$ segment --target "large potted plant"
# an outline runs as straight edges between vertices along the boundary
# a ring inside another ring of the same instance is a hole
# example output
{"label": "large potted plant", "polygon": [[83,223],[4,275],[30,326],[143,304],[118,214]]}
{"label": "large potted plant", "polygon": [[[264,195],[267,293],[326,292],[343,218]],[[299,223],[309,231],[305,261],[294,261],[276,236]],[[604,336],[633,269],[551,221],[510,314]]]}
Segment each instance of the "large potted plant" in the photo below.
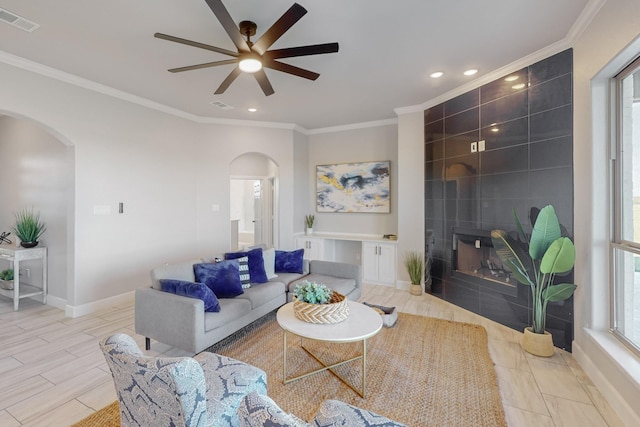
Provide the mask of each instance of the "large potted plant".
{"label": "large potted plant", "polygon": [[568,283],[555,284],[556,275],[566,274],[572,270],[575,262],[575,249],[571,239],[562,236],[561,228],[553,206],[547,205],[537,214],[531,234],[528,239],[514,209],[514,216],[521,240],[516,240],[503,230],[492,230],[491,236],[496,253],[504,265],[520,283],[530,286],[532,294],[532,325],[524,330],[523,347],[527,352],[540,356],[551,357],[554,352],[552,337],[545,329],[547,309],[548,303],[566,300],[571,296],[576,288],[576,284]]}
{"label": "large potted plant", "polygon": [[424,267],[424,261],[423,257],[421,253],[417,251],[410,251],[406,253],[404,261],[411,282],[410,289],[410,295],[422,295],[422,287],[421,283],[423,275]]}
{"label": "large potted plant", "polygon": [[14,233],[20,239],[22,247],[29,248],[37,246],[38,240],[46,230],[46,225],[41,221],[39,213],[35,213],[32,208],[25,208],[15,213],[15,225],[13,229]]}

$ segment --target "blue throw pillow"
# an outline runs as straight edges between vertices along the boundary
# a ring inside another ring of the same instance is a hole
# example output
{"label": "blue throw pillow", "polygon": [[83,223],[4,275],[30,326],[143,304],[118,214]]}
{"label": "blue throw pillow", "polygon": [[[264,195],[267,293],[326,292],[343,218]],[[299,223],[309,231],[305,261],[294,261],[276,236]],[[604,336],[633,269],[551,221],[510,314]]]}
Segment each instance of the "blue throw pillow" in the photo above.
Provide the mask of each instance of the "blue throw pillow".
{"label": "blue throw pillow", "polygon": [[228,260],[235,259],[247,256],[248,260],[249,272],[251,283],[264,283],[268,281],[268,278],[264,266],[264,261],[261,247],[244,252],[233,252],[225,254],[225,259]]}
{"label": "blue throw pillow", "polygon": [[218,299],[212,290],[203,283],[196,283],[187,281],[168,279],[159,279],[162,291],[171,293],[182,296],[200,299],[204,302],[204,307],[206,312],[219,312],[221,309]]}
{"label": "blue throw pillow", "polygon": [[275,273],[303,273],[303,265],[304,249],[299,249],[292,251],[282,251],[276,250],[275,259]]}
{"label": "blue throw pillow", "polygon": [[194,273],[196,281],[204,284],[211,289],[218,298],[231,298],[244,293],[239,272],[239,264],[237,260],[223,261],[216,263],[208,263],[194,264]]}

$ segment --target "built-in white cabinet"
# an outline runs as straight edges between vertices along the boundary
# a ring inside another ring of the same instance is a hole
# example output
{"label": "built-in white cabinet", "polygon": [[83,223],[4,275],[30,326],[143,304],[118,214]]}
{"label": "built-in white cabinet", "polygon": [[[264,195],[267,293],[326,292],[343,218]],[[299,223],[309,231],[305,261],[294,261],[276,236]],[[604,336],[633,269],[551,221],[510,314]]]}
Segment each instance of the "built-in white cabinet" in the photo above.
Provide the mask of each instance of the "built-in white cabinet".
{"label": "built-in white cabinet", "polygon": [[396,282],[396,267],[397,263],[396,248],[396,244],[373,241],[362,241],[362,269],[363,281],[369,283],[374,283],[395,286]]}
{"label": "built-in white cabinet", "polygon": [[296,238],[296,246],[299,248],[304,248],[304,259],[311,260],[325,260],[325,239],[321,238],[316,238],[309,236],[304,236]]}

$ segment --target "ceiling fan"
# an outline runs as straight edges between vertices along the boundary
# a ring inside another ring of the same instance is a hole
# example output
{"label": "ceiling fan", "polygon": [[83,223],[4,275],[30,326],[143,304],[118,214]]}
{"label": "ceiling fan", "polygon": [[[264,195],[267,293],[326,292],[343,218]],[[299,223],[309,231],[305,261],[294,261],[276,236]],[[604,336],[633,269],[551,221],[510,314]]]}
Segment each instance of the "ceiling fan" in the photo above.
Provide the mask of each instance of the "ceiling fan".
{"label": "ceiling fan", "polygon": [[311,80],[315,80],[319,77],[318,73],[278,61],[278,59],[338,52],[339,47],[338,43],[328,43],[295,47],[280,49],[268,50],[283,34],[307,13],[306,9],[295,2],[254,44],[250,38],[256,34],[256,23],[249,21],[242,21],[237,27],[221,0],[205,0],[237,48],[237,52],[161,33],[155,33],[154,37],[219,53],[233,57],[229,59],[170,69],[168,71],[173,73],[230,64],[237,64],[214,93],[221,95],[242,72],[252,73],[266,96],[273,94],[274,90],[263,68],[269,68]]}

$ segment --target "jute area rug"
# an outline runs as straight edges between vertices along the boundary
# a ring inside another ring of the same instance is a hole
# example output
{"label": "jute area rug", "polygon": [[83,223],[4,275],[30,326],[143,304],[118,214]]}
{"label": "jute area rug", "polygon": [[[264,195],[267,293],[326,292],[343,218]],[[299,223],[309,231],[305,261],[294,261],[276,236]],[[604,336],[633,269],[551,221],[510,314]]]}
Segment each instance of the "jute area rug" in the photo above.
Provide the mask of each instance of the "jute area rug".
{"label": "jute area rug", "polygon": [[[286,411],[309,421],[325,399],[335,399],[376,412],[412,427],[432,426],[436,427],[451,426],[506,426],[494,365],[488,353],[486,330],[481,326],[401,313],[395,326],[391,328],[384,328],[375,337],[368,339],[366,398],[362,398],[332,374],[326,371],[283,385],[283,332],[272,313],[208,349],[252,364],[267,372],[269,396]],[[361,353],[361,343],[331,344],[305,340],[305,345],[310,348],[326,363],[351,357]],[[295,376],[319,368],[320,364],[300,348],[300,340],[289,334],[287,341],[288,347],[288,376]],[[354,361],[335,369],[358,388],[361,384],[361,361]],[[86,427],[93,424],[77,424]]]}

